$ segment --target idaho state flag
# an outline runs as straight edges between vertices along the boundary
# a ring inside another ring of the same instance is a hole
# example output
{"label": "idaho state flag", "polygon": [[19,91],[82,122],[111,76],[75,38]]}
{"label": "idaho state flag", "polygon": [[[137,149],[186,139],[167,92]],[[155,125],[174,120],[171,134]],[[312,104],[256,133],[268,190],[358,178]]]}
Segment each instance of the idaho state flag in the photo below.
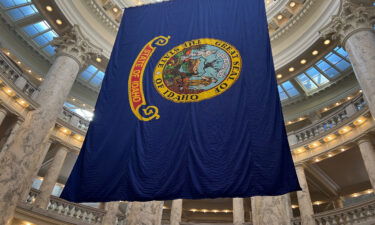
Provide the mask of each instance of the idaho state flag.
{"label": "idaho state flag", "polygon": [[62,194],[62,198],[75,202],[101,202],[122,200],[137,201],[231,197],[246,197],[258,195],[279,195],[300,189],[287,140],[274,71],[265,11],[264,0],[172,0],[170,1],[126,9],[114,47],[96,107],[95,114],[77,162]]}

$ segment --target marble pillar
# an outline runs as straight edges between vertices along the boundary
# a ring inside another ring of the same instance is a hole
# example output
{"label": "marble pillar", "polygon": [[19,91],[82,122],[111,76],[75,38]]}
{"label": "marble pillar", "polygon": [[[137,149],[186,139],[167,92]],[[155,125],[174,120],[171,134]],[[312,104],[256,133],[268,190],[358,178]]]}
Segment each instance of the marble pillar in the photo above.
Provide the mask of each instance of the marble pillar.
{"label": "marble pillar", "polygon": [[38,173],[49,150],[52,144],[52,142],[53,141],[49,140],[48,141],[42,144],[41,148],[43,152],[42,153],[40,158],[38,159],[37,160],[36,165],[32,171],[29,171],[29,174],[26,179],[25,182],[26,183],[24,188],[25,188],[22,192],[21,201],[25,202],[27,199],[30,192],[30,190],[35,178],[37,177]]}
{"label": "marble pillar", "polygon": [[334,16],[331,23],[320,32],[327,38],[331,37],[340,41],[347,51],[354,71],[357,79],[363,91],[364,96],[368,103],[371,114],[375,117],[375,73],[374,75],[375,67],[375,34],[372,27],[375,17],[375,7],[372,6],[370,1],[366,4],[356,4],[349,0],[341,0],[341,9],[338,15]]}
{"label": "marble pillar", "polygon": [[289,211],[288,195],[283,195],[281,196],[257,196],[251,198],[252,212],[252,225],[291,225],[291,219]]}
{"label": "marble pillar", "polygon": [[243,225],[245,221],[244,204],[243,198],[233,198],[232,203],[233,201],[233,224],[236,225]]}
{"label": "marble pillar", "polygon": [[314,214],[313,207],[308,186],[304,169],[303,165],[297,165],[296,167],[296,171],[300,185],[302,189],[302,191],[297,191],[297,196],[299,205],[299,209],[301,217],[301,221],[302,225],[316,225],[315,221],[313,217]]}
{"label": "marble pillar", "polygon": [[13,216],[16,205],[25,187],[25,181],[30,171],[33,171],[37,161],[43,153],[40,147],[47,139],[46,138],[52,129],[75,80],[81,67],[91,56],[97,50],[90,42],[85,39],[77,26],[73,26],[71,30],[65,34],[53,40],[52,45],[56,46],[57,52],[56,57],[41,86],[39,96],[37,100],[40,106],[36,110],[32,111],[28,114],[19,130],[15,135],[14,140],[7,145],[0,154],[0,225],[10,224]]}
{"label": "marble pillar", "polygon": [[119,212],[119,208],[120,202],[107,202],[109,203],[105,203],[104,209],[106,210],[106,213],[104,217],[103,216],[102,224],[105,225],[116,225],[117,223],[117,216]]}
{"label": "marble pillar", "polygon": [[172,200],[172,205],[170,219],[170,225],[180,225],[180,224],[182,220],[182,211],[183,201],[182,199]]}
{"label": "marble pillar", "polygon": [[40,188],[40,194],[37,196],[34,204],[38,207],[45,209],[47,208],[52,192],[56,184],[62,168],[67,155],[69,150],[64,146],[62,146],[57,150],[56,154],[53,159],[52,163],[45,176],[43,180],[43,182]]}
{"label": "marble pillar", "polygon": [[0,152],[0,159],[2,156],[3,153],[4,155],[5,150],[9,145],[9,144],[13,142],[16,136],[16,135],[20,128],[23,121],[21,120],[17,120],[13,126],[10,130],[5,137],[3,137],[2,141],[1,141],[3,145]]}
{"label": "marble pillar", "polygon": [[128,225],[161,225],[163,206],[164,203],[161,201],[153,201],[151,202],[129,202],[127,207],[126,214],[126,220],[125,224]]}
{"label": "marble pillar", "polygon": [[0,127],[3,121],[7,115],[8,113],[6,109],[2,108],[0,108]]}
{"label": "marble pillar", "polygon": [[375,190],[375,149],[373,145],[370,140],[370,137],[366,136],[364,137],[363,137],[358,141],[358,145],[364,162],[365,167],[369,177],[373,190]]}

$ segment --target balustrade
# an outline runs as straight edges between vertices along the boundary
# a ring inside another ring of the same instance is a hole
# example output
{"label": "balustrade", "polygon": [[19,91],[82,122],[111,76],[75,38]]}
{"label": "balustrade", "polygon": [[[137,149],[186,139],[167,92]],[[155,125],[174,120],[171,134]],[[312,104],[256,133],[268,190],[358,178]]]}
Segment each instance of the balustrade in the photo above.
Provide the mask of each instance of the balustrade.
{"label": "balustrade", "polygon": [[[51,196],[47,209],[47,211],[52,212],[59,215],[74,219],[89,224],[101,224],[102,219],[106,211],[103,210],[75,203],[72,203],[59,198],[54,196]],[[32,189],[27,199],[26,203],[30,204],[34,203],[36,197],[38,196],[39,192],[38,190]],[[123,225],[124,218],[120,217],[117,224],[119,225]]]}
{"label": "balustrade", "polygon": [[59,118],[71,125],[85,132],[86,132],[89,126],[90,121],[87,121],[77,114],[64,107],[62,112],[60,113]]}
{"label": "balustrade", "polygon": [[2,54],[0,54],[0,72],[4,78],[6,78],[9,82],[13,83],[15,87],[19,88],[22,92],[24,94],[32,99],[36,98],[39,91],[37,87],[34,84],[24,77],[21,70],[14,65],[11,64],[13,64],[7,57]]}
{"label": "balustrade", "polygon": [[[326,133],[330,131],[334,128],[344,123],[349,119],[351,115],[347,112],[347,108],[348,104],[347,104],[332,114],[313,124],[294,132],[292,132],[288,135],[294,135],[295,137],[296,143],[290,143],[292,145],[310,140],[316,137]],[[361,96],[348,103],[354,105],[356,112],[361,111],[366,107],[366,103],[363,98],[363,96]]]}
{"label": "balustrade", "polygon": [[371,224],[375,223],[375,199],[371,199],[371,200],[363,202],[359,204],[341,209],[333,210],[317,214],[314,217],[317,224],[318,225],[344,224],[356,224],[360,222]]}

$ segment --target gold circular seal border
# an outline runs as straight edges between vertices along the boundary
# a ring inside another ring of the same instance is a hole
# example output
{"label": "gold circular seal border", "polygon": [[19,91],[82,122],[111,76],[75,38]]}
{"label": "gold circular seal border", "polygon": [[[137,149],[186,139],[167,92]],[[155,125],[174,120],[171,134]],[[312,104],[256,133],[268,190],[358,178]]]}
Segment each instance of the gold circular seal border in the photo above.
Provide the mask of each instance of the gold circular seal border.
{"label": "gold circular seal border", "polygon": [[[230,88],[236,82],[240,75],[242,67],[242,59],[239,51],[232,45],[224,41],[216,39],[208,38],[202,38],[188,41],[174,48],[165,54],[158,62],[154,71],[153,82],[154,86],[161,96],[167,99],[176,103],[185,103],[198,102],[215,97],[223,93]],[[183,50],[190,47],[205,44],[215,46],[225,51],[230,57],[230,63],[231,68],[225,79],[221,83],[215,87],[211,89],[205,91],[198,94],[180,94],[173,91],[168,88],[165,84],[163,78],[163,73],[164,69],[167,64],[168,60]]]}

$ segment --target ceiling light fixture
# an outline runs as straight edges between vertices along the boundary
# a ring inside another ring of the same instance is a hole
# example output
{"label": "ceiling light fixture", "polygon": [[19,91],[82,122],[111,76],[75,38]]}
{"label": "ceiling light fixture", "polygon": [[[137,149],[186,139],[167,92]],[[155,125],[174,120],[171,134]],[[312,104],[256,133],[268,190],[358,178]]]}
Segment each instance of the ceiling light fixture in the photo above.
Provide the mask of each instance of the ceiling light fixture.
{"label": "ceiling light fixture", "polygon": [[324,45],[328,45],[332,42],[328,39],[324,41]]}
{"label": "ceiling light fixture", "polygon": [[53,10],[53,8],[52,7],[48,5],[47,7],[46,5],[46,10],[50,12],[54,11]]}

